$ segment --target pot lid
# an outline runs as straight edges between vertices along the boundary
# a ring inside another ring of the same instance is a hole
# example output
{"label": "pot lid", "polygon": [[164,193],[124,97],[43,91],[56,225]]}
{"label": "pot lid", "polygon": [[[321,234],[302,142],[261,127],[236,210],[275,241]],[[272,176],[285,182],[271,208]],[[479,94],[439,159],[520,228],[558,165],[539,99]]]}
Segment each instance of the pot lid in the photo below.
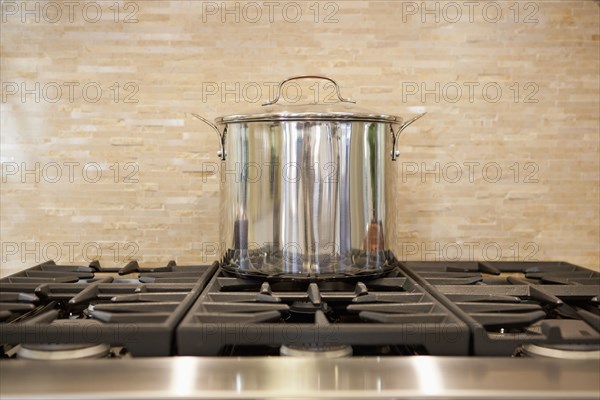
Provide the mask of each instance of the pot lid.
{"label": "pot lid", "polygon": [[[399,126],[395,131],[392,126],[393,149],[391,153],[392,161],[397,158],[398,152],[395,148],[397,139],[401,131],[426,114],[421,113],[404,122],[401,117],[369,111],[355,106],[354,101],[341,97],[340,88],[334,80],[327,77],[312,75],[290,77],[280,83],[276,90],[274,99],[263,104],[263,108],[255,112],[243,114],[237,114],[219,117],[215,119],[216,124],[226,125],[230,123],[247,122],[298,121],[361,121],[389,123]],[[327,80],[333,84],[339,101],[334,103],[317,104],[287,105],[276,104],[280,98],[282,86],[289,81],[306,78]],[[221,146],[218,155],[222,160],[226,160],[225,141],[227,126],[223,130],[216,125],[200,115],[192,113],[194,117],[209,125],[217,133]]]}
{"label": "pot lid", "polygon": [[[293,77],[286,79],[279,84],[275,91],[275,96],[274,100],[264,103],[261,109],[251,112],[243,114],[236,114],[219,117],[214,120],[218,124],[224,124],[242,122],[277,121],[294,120],[292,121],[315,120],[363,121],[402,124],[402,118],[398,116],[385,114],[364,109],[356,106],[354,101],[342,97],[340,93],[340,89],[337,83],[332,79],[327,77],[312,75],[305,75]],[[339,101],[324,103],[294,104],[277,104],[280,98],[282,86],[288,82],[293,80],[306,78],[317,79],[323,79],[333,83]]]}
{"label": "pot lid", "polygon": [[402,118],[398,116],[383,114],[371,111],[346,103],[339,102],[328,104],[293,104],[265,106],[262,109],[244,114],[236,114],[219,117],[215,119],[216,124],[221,124],[241,122],[245,122],[299,120],[331,120],[354,121],[389,122],[402,123]]}

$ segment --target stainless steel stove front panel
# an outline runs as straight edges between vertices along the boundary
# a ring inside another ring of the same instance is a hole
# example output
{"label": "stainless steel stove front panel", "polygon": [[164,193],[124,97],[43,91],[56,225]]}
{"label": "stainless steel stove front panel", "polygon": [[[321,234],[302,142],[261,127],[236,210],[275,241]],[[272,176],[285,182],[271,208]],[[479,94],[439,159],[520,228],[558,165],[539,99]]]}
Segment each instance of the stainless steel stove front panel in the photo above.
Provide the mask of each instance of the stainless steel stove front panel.
{"label": "stainless steel stove front panel", "polygon": [[514,358],[419,357],[319,359],[278,357],[274,358],[222,358],[173,357],[163,358],[112,360],[89,360],[58,362],[35,362],[14,360],[0,363],[0,398],[5,399],[124,399],[283,398],[364,398],[411,399],[596,399],[600,398],[600,360],[573,361],[566,360]]}

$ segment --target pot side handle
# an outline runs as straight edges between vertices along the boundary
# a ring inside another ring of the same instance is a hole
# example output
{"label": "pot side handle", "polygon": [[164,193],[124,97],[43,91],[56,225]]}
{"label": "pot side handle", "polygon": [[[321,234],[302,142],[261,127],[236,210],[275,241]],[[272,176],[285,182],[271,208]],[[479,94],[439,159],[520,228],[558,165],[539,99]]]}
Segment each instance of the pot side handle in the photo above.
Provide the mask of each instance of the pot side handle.
{"label": "pot side handle", "polygon": [[226,125],[222,133],[216,125],[207,119],[195,113],[191,113],[191,115],[209,125],[217,134],[219,138],[220,145],[220,149],[217,153],[218,157],[222,160],[226,160],[225,145],[225,140],[227,131],[227,127]]}
{"label": "pot side handle", "polygon": [[392,140],[392,146],[391,157],[392,161],[396,161],[396,160],[400,154],[396,148],[397,140],[402,131],[414,122],[423,117],[427,113],[419,114],[403,123],[402,123],[395,133],[393,129],[393,126],[391,126]]}

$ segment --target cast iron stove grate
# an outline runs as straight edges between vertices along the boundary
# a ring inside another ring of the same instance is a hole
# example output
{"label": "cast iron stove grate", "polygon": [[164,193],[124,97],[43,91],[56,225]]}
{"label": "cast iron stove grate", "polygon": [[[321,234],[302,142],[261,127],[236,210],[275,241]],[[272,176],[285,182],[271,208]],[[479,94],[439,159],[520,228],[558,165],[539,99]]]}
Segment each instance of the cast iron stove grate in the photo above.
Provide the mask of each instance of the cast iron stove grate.
{"label": "cast iron stove grate", "polygon": [[522,350],[522,346],[543,346],[550,349],[557,347],[590,350],[596,354],[600,348],[600,274],[567,262],[439,262],[407,261],[401,263],[402,269],[424,286],[439,300],[458,315],[470,326],[473,336],[473,354],[478,355],[512,355]]}
{"label": "cast iron stove grate", "polygon": [[99,344],[124,348],[133,356],[164,356],[173,354],[174,331],[176,326],[214,272],[218,264],[208,265],[178,266],[173,260],[164,267],[141,269],[136,261],[132,261],[122,268],[102,268],[96,260],[88,266],[58,265],[51,260],[0,280],[0,341],[4,356],[15,354],[15,348],[40,347],[51,350],[52,345],[62,349],[68,344],[72,345]]}
{"label": "cast iron stove grate", "polygon": [[292,348],[324,350],[352,346],[355,354],[363,354],[365,346],[393,349],[413,349],[413,354],[468,355],[469,337],[468,327],[434,298],[396,267],[383,277],[362,280],[310,281],[292,281],[243,278],[219,269],[176,330],[179,353],[183,355],[208,355],[241,354],[226,349],[260,347],[266,348],[267,354],[279,354],[279,349]]}

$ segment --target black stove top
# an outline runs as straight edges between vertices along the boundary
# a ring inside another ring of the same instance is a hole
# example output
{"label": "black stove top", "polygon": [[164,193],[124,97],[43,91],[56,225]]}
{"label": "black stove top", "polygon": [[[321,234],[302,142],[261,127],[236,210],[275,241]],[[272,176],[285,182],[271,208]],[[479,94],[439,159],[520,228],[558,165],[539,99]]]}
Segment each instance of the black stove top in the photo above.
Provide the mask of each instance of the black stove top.
{"label": "black stove top", "polygon": [[359,355],[493,355],[500,356],[546,354],[577,358],[600,352],[600,274],[572,264],[561,262],[403,262],[392,260],[393,268],[383,276],[317,281],[259,277],[239,277],[221,268],[218,264],[178,266],[174,261],[161,268],[141,268],[135,260],[120,268],[103,268],[97,261],[85,266],[62,265],[46,262],[0,280],[0,356],[52,359],[63,357],[124,357],[186,355],[242,356],[247,355],[306,355],[328,357]]}
{"label": "black stove top", "polygon": [[427,354],[456,355],[468,353],[469,333],[467,326],[444,306],[396,267],[384,276],[370,280],[326,281],[271,281],[256,279],[240,279],[220,269],[200,296],[177,330],[178,350],[183,355],[238,355],[246,353],[255,354],[257,348],[269,354],[291,351],[299,352],[328,353],[333,349],[350,353],[386,355],[391,354]]}
{"label": "black stove top", "polygon": [[585,348],[600,350],[600,313],[599,308],[600,274],[569,263],[561,262],[402,262],[402,268],[418,282],[427,287],[428,291],[469,325],[473,334],[473,355],[512,355],[523,351],[523,345],[552,348],[567,345],[576,345]]}
{"label": "black stove top", "polygon": [[120,269],[102,268],[98,262],[85,266],[58,265],[51,261],[33,267],[0,280],[0,344],[4,345],[4,354],[11,354],[12,346],[30,347],[40,351],[39,345],[45,345],[44,350],[51,351],[51,345],[77,344],[103,344],[122,349],[134,356],[166,356],[174,354],[172,343],[175,328],[217,267],[216,263],[212,265],[179,266],[173,261],[161,268],[141,269],[135,260]]}

